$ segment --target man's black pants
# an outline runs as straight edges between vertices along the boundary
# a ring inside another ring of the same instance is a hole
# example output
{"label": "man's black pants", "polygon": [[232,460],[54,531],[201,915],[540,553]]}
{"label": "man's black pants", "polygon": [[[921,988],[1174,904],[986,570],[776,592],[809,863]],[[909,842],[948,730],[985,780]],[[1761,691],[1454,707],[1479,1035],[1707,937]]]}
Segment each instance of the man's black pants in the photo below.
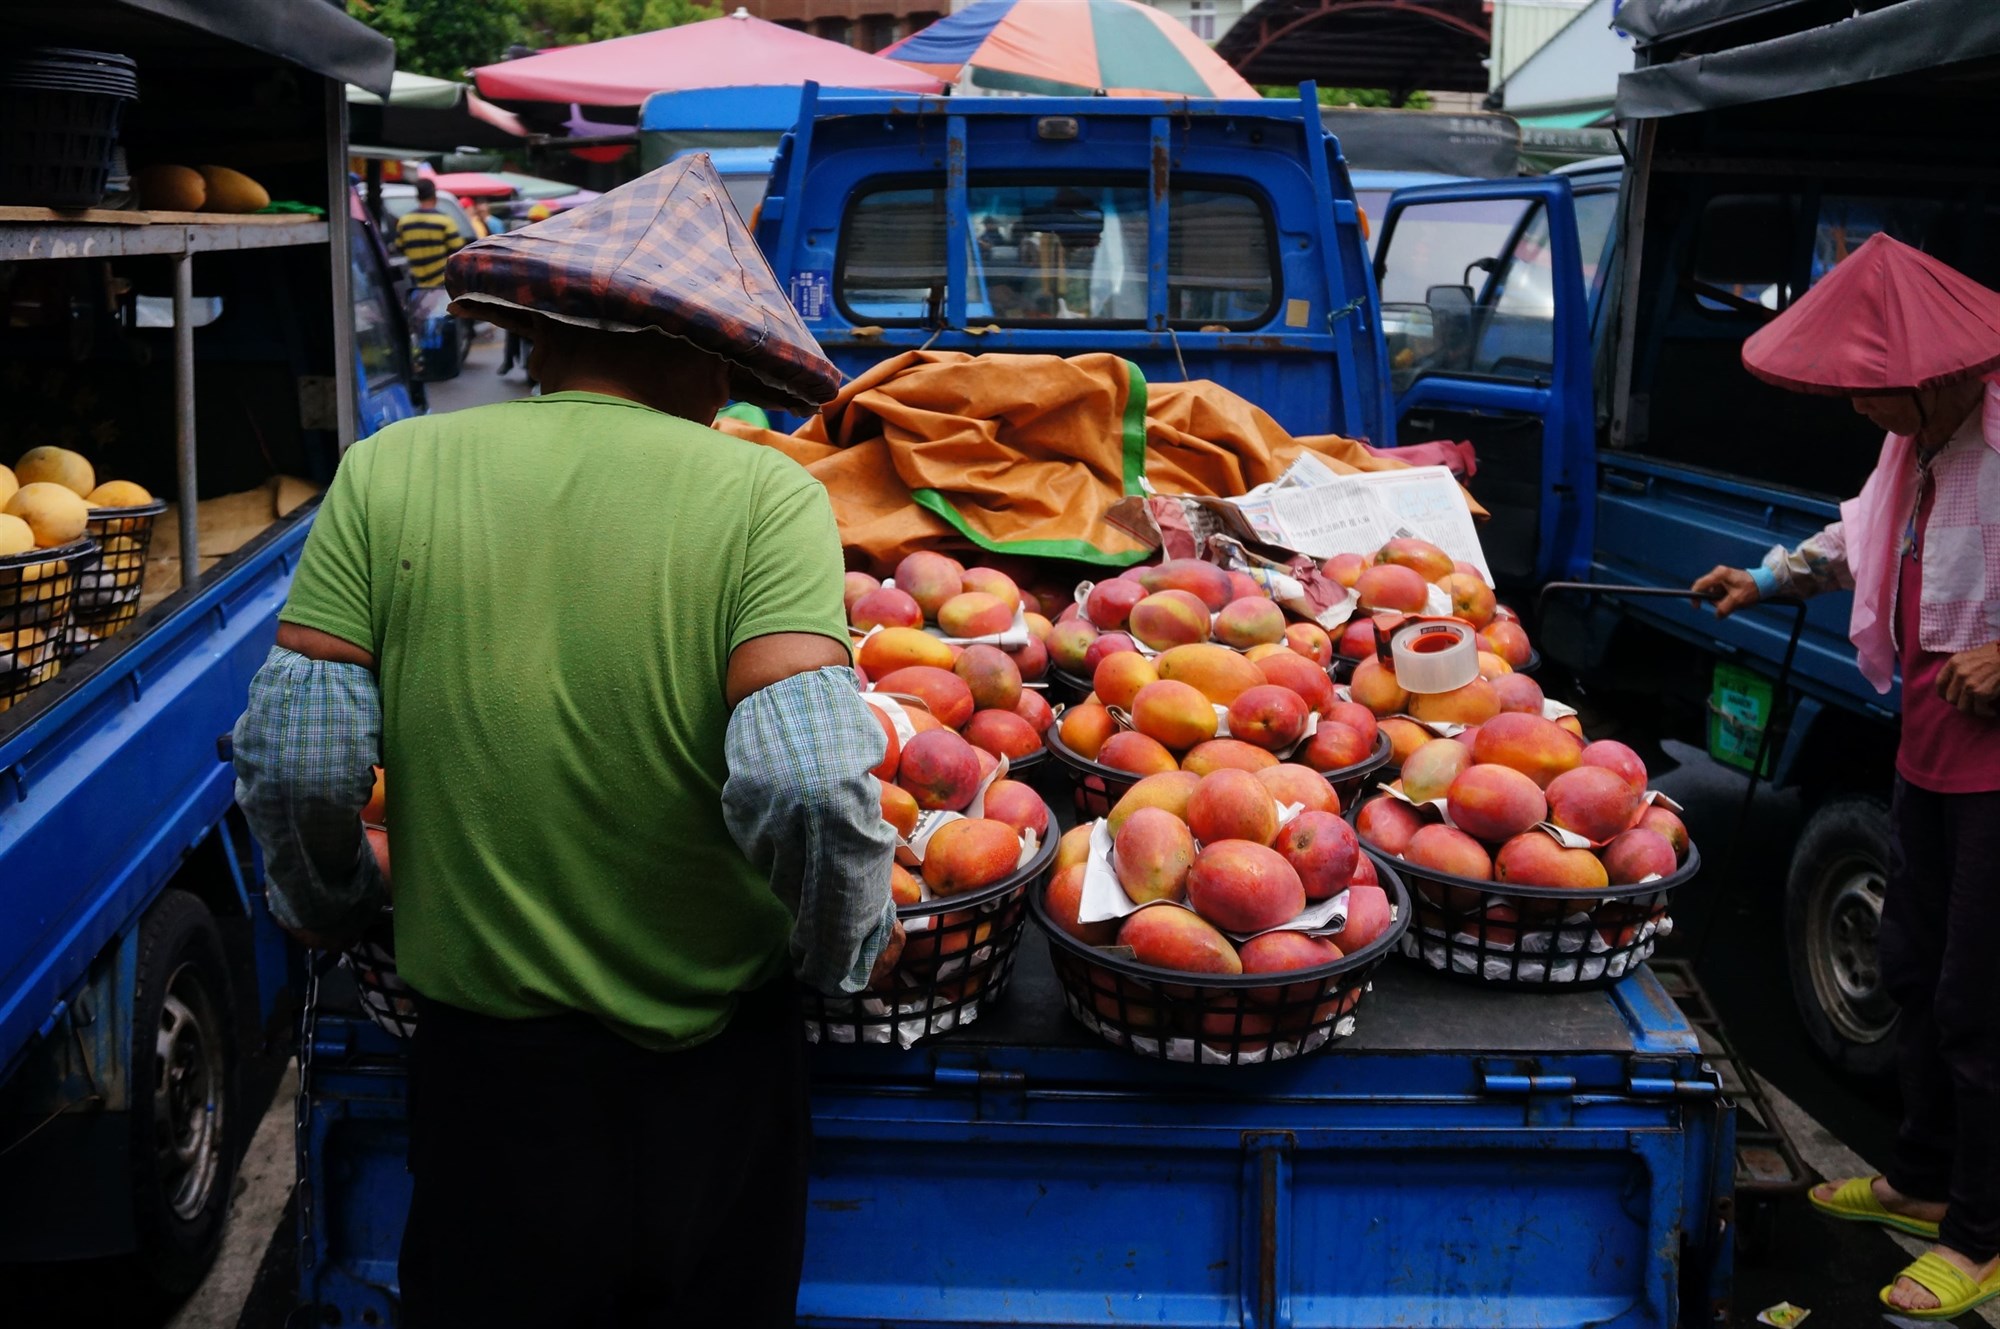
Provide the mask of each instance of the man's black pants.
{"label": "man's black pants", "polygon": [[415,1189],[399,1263],[403,1321],[411,1329],[703,1326],[791,1329],[801,1269],[810,1124],[801,1022],[792,986],[782,982],[745,996],[727,1028],[709,1042],[678,1054],[647,1052],[581,1015],[524,1021],[495,1020],[434,1002],[422,1002],[411,1058],[409,1162]]}
{"label": "man's black pants", "polygon": [[1940,1233],[1940,1243],[1979,1262],[2000,1254],[2000,945],[2000,793],[1940,795],[1897,780],[1892,816],[1894,852],[1879,941],[1883,981],[1902,1010],[1897,1058],[1904,1112],[1887,1181],[1908,1196],[1949,1205]]}

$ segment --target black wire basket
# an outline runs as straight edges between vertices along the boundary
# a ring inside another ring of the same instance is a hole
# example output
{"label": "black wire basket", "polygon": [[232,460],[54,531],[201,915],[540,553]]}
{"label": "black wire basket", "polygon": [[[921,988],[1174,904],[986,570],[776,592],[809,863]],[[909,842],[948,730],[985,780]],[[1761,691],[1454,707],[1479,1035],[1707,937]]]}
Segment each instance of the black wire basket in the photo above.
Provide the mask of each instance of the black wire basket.
{"label": "black wire basket", "polygon": [[1352,1033],[1374,968],[1398,945],[1410,922],[1411,900],[1396,869],[1379,854],[1370,853],[1381,887],[1390,897],[1395,919],[1380,937],[1330,965],[1278,974],[1231,975],[1193,974],[1141,964],[1115,949],[1092,947],[1056,925],[1038,888],[1030,904],[1037,924],[1048,936],[1053,964],[1071,1016],[1107,1042],[1150,1059],[1204,1065],[1253,1065],[1316,1053]]}
{"label": "black wire basket", "polygon": [[1047,675],[1048,682],[1047,697],[1051,704],[1074,705],[1080,703],[1094,691],[1094,682],[1090,679],[1051,665]]}
{"label": "black wire basket", "polygon": [[407,1039],[415,1034],[418,1015],[414,994],[397,972],[393,934],[393,906],[385,905],[360,938],[339,955],[340,964],[349,971],[355,982],[361,1009],[373,1023],[394,1037]]}
{"label": "black wire basket", "polygon": [[[1674,928],[1669,909],[1672,892],[1690,882],[1700,870],[1700,854],[1691,843],[1685,861],[1669,876],[1638,884],[1583,888],[1536,886],[1482,881],[1415,866],[1399,858],[1391,860],[1406,879],[1413,895],[1413,923],[1400,942],[1402,955],[1459,981],[1493,987],[1555,994],[1611,987],[1647,960]],[[1364,842],[1364,847],[1380,859],[1380,851]]]}
{"label": "black wire basket", "polygon": [[1053,865],[1058,838],[1046,836],[1028,862],[998,882],[963,894],[898,908],[897,915],[907,932],[903,954],[884,988],[843,997],[801,988],[801,1002],[808,1040],[816,1043],[871,1044],[912,1048],[966,1026],[1003,997],[1011,978],[1030,896],[1039,896]]}
{"label": "black wire basket", "polygon": [[0,712],[9,709],[59,672],[74,610],[77,582],[98,554],[98,546],[87,536],[67,545],[0,557]]}
{"label": "black wire basket", "polygon": [[166,503],[157,500],[144,505],[91,509],[86,530],[99,546],[97,563],[77,576],[74,621],[69,637],[69,654],[73,657],[126,628],[139,614],[151,539],[157,518],[165,511]]}

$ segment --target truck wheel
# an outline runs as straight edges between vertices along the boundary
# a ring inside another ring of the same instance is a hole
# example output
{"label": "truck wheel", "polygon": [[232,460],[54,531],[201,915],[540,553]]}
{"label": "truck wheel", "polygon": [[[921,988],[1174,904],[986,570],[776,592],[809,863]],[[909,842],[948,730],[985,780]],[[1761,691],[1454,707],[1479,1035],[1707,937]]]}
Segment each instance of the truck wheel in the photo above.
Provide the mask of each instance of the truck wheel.
{"label": "truck wheel", "polygon": [[221,936],[207,908],[187,891],[169,890],[157,901],[141,924],[135,982],[131,1097],[133,1200],[141,1272],[161,1293],[178,1297],[195,1288],[216,1255],[230,1201],[236,1159],[232,1141],[235,1061],[230,983]]}
{"label": "truck wheel", "polygon": [[1881,911],[1888,878],[1891,839],[1888,808],[1883,801],[1869,796],[1834,800],[1813,813],[1800,837],[1790,864],[1785,905],[1788,967],[1795,1000],[1809,1036],[1821,1053],[1839,1069],[1859,1076],[1881,1076],[1892,1071],[1898,1008],[1883,989],[1877,955]]}

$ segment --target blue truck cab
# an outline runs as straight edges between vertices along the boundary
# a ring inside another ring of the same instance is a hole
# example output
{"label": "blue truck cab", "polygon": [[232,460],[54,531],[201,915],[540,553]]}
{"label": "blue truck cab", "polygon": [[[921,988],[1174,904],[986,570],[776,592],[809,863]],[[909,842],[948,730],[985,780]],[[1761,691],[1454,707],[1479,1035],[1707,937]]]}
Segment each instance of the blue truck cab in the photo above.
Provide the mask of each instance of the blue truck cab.
{"label": "blue truck cab", "polygon": [[[1741,344],[1870,234],[1886,230],[1991,285],[2000,283],[2000,233],[1985,182],[1984,114],[2000,97],[1993,61],[2000,39],[1991,7],[1918,0],[1828,23],[1814,6],[1719,0],[1696,7],[1630,0],[1618,19],[1639,41],[1639,68],[1620,84],[1629,160],[1585,164],[1545,179],[1463,184],[1398,192],[1389,204],[1375,258],[1402,436],[1464,436],[1478,444],[1480,471],[1470,487],[1496,514],[1484,536],[1495,573],[1523,589],[1554,579],[1682,588],[1717,565],[1755,566],[1772,545],[1791,546],[1838,517],[1838,502],[1859,492],[1882,441],[1841,399],[1793,394],[1756,380],[1740,365]],[[1601,718],[1647,736],[1686,738],[1747,771],[1769,725],[1766,775],[1800,793],[1809,814],[1784,880],[1784,949],[1805,1034],[1835,1066],[1867,1075],[1890,1068],[1895,1010],[1880,984],[1873,953],[1889,859],[1887,813],[1900,700],[1861,679],[1847,637],[1849,595],[1810,600],[1786,688],[1775,693],[1792,623],[1791,610],[1761,609],[1723,621],[1682,599],[1604,596],[1551,601],[1537,638],[1545,655],[1577,677]],[[1930,35],[1957,33],[1947,50]]]}

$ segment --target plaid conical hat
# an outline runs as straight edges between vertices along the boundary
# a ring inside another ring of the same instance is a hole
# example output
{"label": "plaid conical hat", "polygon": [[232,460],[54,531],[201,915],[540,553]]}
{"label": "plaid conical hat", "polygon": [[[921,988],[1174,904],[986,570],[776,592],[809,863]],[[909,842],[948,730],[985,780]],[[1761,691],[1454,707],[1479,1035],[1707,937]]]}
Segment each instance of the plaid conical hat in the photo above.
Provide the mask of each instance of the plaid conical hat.
{"label": "plaid conical hat", "polygon": [[535,315],[610,331],[666,333],[727,360],[733,367],[731,390],[741,400],[809,413],[836,394],[841,377],[797,316],[704,153],[668,165],[544,222],[470,243],[451,258],[446,272],[453,312],[532,334]]}

